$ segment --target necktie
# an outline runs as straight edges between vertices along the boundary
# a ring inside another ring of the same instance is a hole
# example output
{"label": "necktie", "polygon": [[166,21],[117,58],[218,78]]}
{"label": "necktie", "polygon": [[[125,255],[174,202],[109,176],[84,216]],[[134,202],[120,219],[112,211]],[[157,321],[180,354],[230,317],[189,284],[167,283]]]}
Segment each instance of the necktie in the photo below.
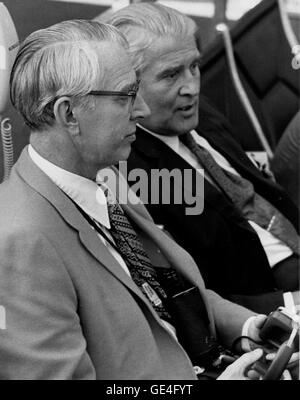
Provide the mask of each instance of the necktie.
{"label": "necktie", "polygon": [[[186,351],[192,361],[196,363],[200,362],[204,365],[211,365],[213,359],[216,355],[220,346],[209,330],[209,320],[204,302],[198,288],[192,287],[172,268],[157,268],[158,274],[154,269],[135,231],[120,206],[109,194],[109,189],[105,187],[104,191],[107,201],[111,227],[110,232],[115,242],[120,253],[123,257],[126,263],[134,281],[140,287],[142,291],[150,300],[155,310],[161,318],[175,326],[177,338]],[[166,304],[168,307],[168,312],[165,308]],[[157,295],[153,296],[153,290]],[[163,285],[164,289],[160,286]]]}
{"label": "necktie", "polygon": [[111,227],[110,232],[115,242],[117,249],[122,256],[129,270],[133,280],[141,290],[151,303],[156,312],[158,313],[159,317],[169,322],[171,321],[171,317],[163,302],[167,297],[166,293],[157,280],[157,274],[134,229],[124,213],[121,207],[116,200],[112,201],[112,198],[109,194],[109,188],[104,188],[101,184],[102,191],[103,189],[107,199],[108,210]]}
{"label": "necktie", "polygon": [[180,137],[182,141],[191,151],[197,158],[208,174],[225,195],[230,199],[243,215],[247,219],[256,223],[264,229],[271,232],[273,235],[288,245],[295,254],[299,255],[299,248],[300,244],[298,235],[295,229],[288,219],[283,216],[274,206],[256,192],[251,182],[239,176],[222,169],[207,150],[201,146],[197,144],[192,135],[189,133]]}
{"label": "necktie", "polygon": [[[177,338],[193,362],[203,364],[215,357],[216,350],[219,346],[209,329],[209,320],[205,304],[198,289],[182,277],[171,267],[159,267],[155,270],[134,229],[106,185],[98,183],[99,186],[106,196],[111,227],[110,231],[115,243],[102,231],[100,223],[95,219],[91,217],[78,205],[74,202],[75,206],[92,227],[112,245],[122,256],[131,274],[132,278],[150,302],[160,318],[175,327]],[[167,304],[168,310],[164,308]]]}

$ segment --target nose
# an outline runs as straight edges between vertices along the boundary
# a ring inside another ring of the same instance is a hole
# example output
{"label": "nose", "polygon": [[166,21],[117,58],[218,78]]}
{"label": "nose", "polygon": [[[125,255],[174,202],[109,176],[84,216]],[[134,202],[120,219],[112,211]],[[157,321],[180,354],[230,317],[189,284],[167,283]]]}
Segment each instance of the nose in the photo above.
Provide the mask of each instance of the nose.
{"label": "nose", "polygon": [[144,100],[142,96],[138,93],[134,103],[131,115],[131,120],[142,119],[148,117],[151,113],[149,108],[147,104]]}
{"label": "nose", "polygon": [[179,90],[179,94],[183,96],[185,95],[194,96],[198,96],[200,91],[200,74],[193,75],[191,72],[187,72],[184,78],[184,80]]}

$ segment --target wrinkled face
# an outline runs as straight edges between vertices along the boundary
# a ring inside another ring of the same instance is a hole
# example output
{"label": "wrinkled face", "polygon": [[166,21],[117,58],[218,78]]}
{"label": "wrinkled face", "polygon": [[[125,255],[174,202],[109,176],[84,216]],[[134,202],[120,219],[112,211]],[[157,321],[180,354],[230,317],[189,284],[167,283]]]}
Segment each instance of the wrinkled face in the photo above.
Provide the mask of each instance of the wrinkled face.
{"label": "wrinkled face", "polygon": [[151,115],[140,122],[145,127],[157,133],[165,135],[179,135],[188,132],[196,127],[198,123],[198,97],[200,88],[199,55],[194,38],[190,37],[178,40],[178,38],[165,37],[156,41],[149,52],[146,59],[147,67],[141,71],[139,78],[141,78],[140,92],[151,111]]}
{"label": "wrinkled face", "polygon": [[[77,109],[77,113],[80,129],[80,133],[77,145],[80,154],[80,158],[86,170],[95,172],[100,169],[117,163],[121,160],[126,160],[130,154],[132,142],[135,140],[135,134],[137,118],[142,118],[149,114],[149,109],[139,94],[138,94],[133,106],[130,97],[104,96],[94,96],[95,106],[92,110]],[[123,91],[128,92],[136,83],[137,79],[126,51],[119,45],[112,43],[107,43],[105,50],[102,44],[101,58],[103,61],[105,74],[98,87],[93,88],[93,90],[116,91]]]}

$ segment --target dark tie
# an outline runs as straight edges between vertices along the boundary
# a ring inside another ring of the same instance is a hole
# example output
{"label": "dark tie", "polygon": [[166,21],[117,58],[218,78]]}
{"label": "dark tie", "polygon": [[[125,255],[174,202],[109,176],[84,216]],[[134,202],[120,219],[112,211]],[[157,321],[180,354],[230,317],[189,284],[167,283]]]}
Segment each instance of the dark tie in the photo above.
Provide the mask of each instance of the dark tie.
{"label": "dark tie", "polygon": [[170,315],[166,309],[164,303],[167,297],[166,293],[157,280],[157,274],[135,231],[123,211],[121,207],[116,200],[112,201],[107,188],[100,186],[106,195],[107,200],[109,217],[111,226],[110,233],[114,240],[117,248],[124,260],[129,270],[133,280],[151,303],[153,307],[160,317],[165,320],[170,322],[171,318]]}
{"label": "dark tie", "polygon": [[245,218],[254,222],[264,229],[271,232],[275,236],[289,246],[295,254],[299,255],[299,237],[295,229],[288,219],[281,214],[274,206],[256,192],[251,182],[241,177],[221,168],[207,150],[201,146],[197,144],[192,135],[189,133],[179,137],[182,141],[191,151],[197,158],[207,174],[208,174],[216,185],[226,196],[230,198],[233,203],[239,210]]}

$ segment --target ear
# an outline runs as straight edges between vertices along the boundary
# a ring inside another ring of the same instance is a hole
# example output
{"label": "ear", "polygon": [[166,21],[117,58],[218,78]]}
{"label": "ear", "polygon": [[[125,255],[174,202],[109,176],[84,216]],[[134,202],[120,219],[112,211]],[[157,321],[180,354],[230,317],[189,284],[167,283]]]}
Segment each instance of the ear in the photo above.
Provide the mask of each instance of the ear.
{"label": "ear", "polygon": [[55,102],[53,110],[55,117],[57,123],[62,127],[63,127],[69,131],[73,134],[79,134],[80,130],[78,121],[73,111],[73,107],[71,103],[70,98],[66,96],[62,96],[64,97],[61,97]]}

